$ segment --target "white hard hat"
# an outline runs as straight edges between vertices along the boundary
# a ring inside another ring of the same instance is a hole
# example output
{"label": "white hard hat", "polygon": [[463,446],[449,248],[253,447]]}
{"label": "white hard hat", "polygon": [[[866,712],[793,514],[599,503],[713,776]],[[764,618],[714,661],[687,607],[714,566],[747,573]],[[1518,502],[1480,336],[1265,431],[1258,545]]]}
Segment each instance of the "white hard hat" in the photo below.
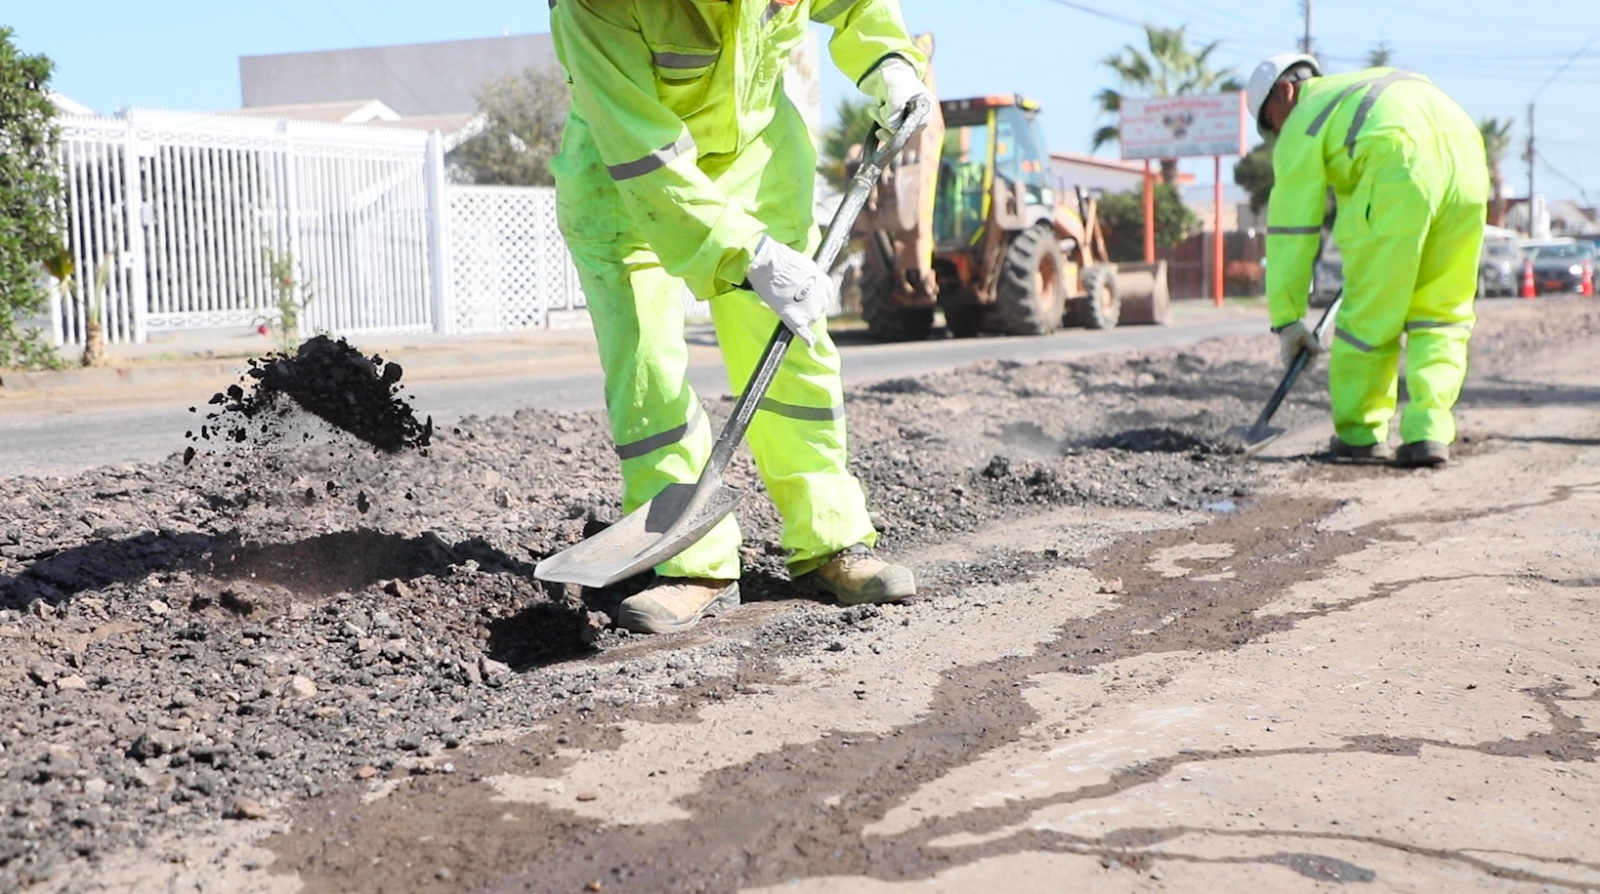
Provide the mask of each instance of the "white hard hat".
{"label": "white hard hat", "polygon": [[1267,136],[1260,123],[1260,113],[1273,86],[1286,72],[1299,65],[1309,65],[1313,77],[1321,75],[1320,65],[1314,57],[1303,53],[1281,53],[1270,57],[1259,64],[1250,76],[1246,88],[1246,101],[1249,114],[1256,123],[1262,136]]}

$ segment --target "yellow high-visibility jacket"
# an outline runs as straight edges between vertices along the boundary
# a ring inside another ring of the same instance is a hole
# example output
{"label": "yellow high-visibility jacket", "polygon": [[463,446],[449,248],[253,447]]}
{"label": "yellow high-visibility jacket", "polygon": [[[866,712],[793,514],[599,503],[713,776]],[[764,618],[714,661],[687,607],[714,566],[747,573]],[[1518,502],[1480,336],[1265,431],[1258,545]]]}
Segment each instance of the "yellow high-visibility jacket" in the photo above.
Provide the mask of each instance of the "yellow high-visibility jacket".
{"label": "yellow high-visibility jacket", "polygon": [[[777,217],[787,223],[781,228],[811,227],[811,171],[801,169],[815,155],[812,146],[761,182],[753,194],[728,195],[716,177],[780,116],[798,116],[783,91],[783,73],[812,21],[833,27],[829,50],[838,69],[858,83],[888,56],[902,56],[921,73],[927,60],[907,35],[896,0],[552,0],[551,24],[556,53],[572,87],[573,105],[563,152],[551,165],[561,189],[563,229],[569,239],[608,241],[631,229],[653,249],[667,271],[684,279],[695,294],[706,299],[744,281],[752,251]],[[772,232],[781,242],[804,242],[803,232]]]}
{"label": "yellow high-visibility jacket", "polygon": [[[1481,138],[1476,125],[1460,106],[1424,76],[1394,68],[1380,67],[1302,81],[1300,99],[1284,123],[1273,150],[1274,184],[1269,202],[1266,287],[1272,326],[1278,327],[1301,318],[1306,310],[1311,274],[1326,213],[1326,190],[1334,189],[1340,221],[1348,215],[1407,217],[1383,222],[1386,230],[1426,232],[1430,208],[1459,195],[1486,196],[1488,171],[1482,163],[1463,161],[1482,157]],[[1346,267],[1365,261],[1340,241]],[[1412,282],[1393,283],[1396,294],[1411,295]]]}

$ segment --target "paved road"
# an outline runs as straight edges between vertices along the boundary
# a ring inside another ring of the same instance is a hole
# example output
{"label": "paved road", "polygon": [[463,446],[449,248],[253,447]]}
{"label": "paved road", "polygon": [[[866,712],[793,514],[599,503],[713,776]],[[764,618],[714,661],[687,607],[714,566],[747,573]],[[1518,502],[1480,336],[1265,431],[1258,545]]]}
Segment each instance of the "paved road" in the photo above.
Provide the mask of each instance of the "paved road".
{"label": "paved road", "polygon": [[[203,380],[175,389],[118,392],[114,387],[103,393],[68,398],[0,400],[0,475],[64,476],[102,465],[159,460],[187,446],[182,434],[199,419],[188,408],[206,409],[203,401],[230,380]],[[846,383],[854,385],[895,377],[920,375],[992,358],[1026,361],[1058,360],[1100,351],[1139,349],[1187,343],[1220,336],[1262,332],[1262,315],[1234,309],[1185,308],[1173,325],[1131,327],[1105,331],[1070,329],[1043,338],[996,338],[881,345],[842,335]],[[499,415],[522,409],[585,410],[603,407],[600,372],[592,354],[584,353],[560,365],[510,371],[504,366],[473,367],[470,371],[433,369],[406,376],[419,415],[431,415],[439,425],[467,416]],[[692,338],[698,362],[691,368],[691,381],[705,395],[728,394],[726,379],[709,332]]]}

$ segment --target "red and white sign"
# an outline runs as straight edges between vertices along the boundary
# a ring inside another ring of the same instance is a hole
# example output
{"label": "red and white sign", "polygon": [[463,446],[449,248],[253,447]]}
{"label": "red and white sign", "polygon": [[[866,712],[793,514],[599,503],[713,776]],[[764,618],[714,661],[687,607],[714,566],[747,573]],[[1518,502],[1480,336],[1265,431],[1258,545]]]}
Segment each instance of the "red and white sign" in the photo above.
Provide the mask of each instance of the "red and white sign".
{"label": "red and white sign", "polygon": [[1138,99],[1124,98],[1121,102],[1119,138],[1123,160],[1200,156],[1244,155],[1248,150],[1245,106],[1243,92]]}

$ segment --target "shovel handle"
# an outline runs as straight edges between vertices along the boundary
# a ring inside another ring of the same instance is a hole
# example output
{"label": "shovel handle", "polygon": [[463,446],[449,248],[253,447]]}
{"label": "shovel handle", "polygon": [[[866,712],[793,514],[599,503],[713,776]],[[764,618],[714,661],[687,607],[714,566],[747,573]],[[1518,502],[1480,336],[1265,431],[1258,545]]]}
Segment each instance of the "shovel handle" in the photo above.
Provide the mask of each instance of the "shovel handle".
{"label": "shovel handle", "polygon": [[[855,221],[882,172],[902,150],[911,137],[927,124],[932,114],[932,101],[926,97],[919,97],[910,102],[900,125],[887,142],[880,144],[875,126],[865,141],[864,162],[857,170],[830,221],[823,239],[814,257],[819,267],[825,271],[830,269],[849,237]],[[702,476],[719,473],[727,465],[742,439],[764,395],[778,371],[794,333],[781,322],[777,327],[757,366],[713,448]]]}
{"label": "shovel handle", "polygon": [[[1292,360],[1285,374],[1250,430],[1252,441],[1264,430],[1300,375],[1309,364],[1313,356],[1311,351],[1302,347]],[[1342,288],[1335,298],[1325,310],[1312,332],[1313,337],[1320,343],[1335,317],[1338,308],[1342,301]]]}

